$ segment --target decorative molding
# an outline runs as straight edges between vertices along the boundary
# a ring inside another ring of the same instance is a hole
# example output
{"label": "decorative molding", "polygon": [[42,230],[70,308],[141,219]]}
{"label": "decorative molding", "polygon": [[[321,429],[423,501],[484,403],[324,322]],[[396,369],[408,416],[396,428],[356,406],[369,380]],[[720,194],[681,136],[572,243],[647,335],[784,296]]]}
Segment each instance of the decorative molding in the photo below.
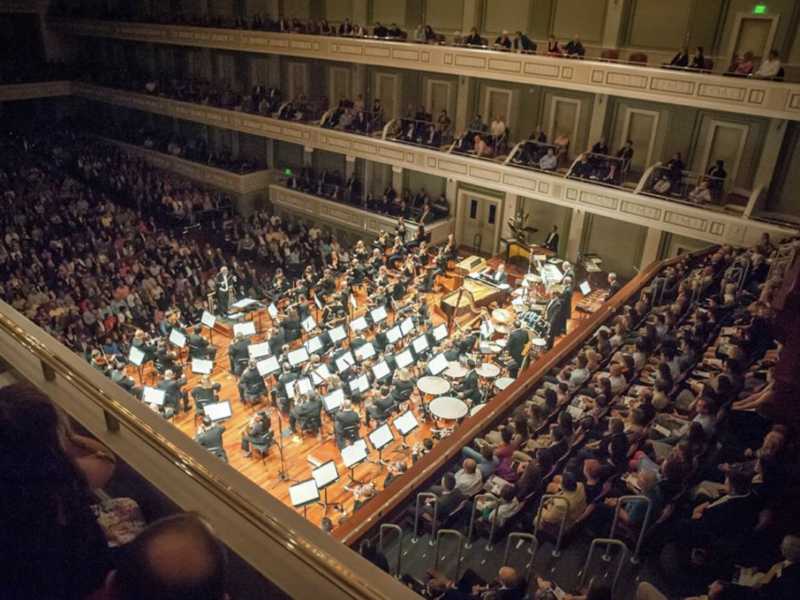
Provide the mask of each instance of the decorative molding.
{"label": "decorative molding", "polygon": [[70,83],[67,81],[53,81],[49,82],[41,82],[20,84],[0,85],[0,102],[10,101],[27,100],[70,95]]}
{"label": "decorative molding", "polygon": [[653,67],[600,62],[592,60],[570,61],[539,55],[513,55],[463,47],[445,46],[424,46],[368,40],[241,30],[224,30],[172,25],[67,20],[52,20],[51,25],[76,35],[113,38],[152,43],[172,44],[272,54],[312,60],[328,60],[429,72],[532,85],[538,84],[576,91],[684,105],[688,102],[697,107],[774,118],[789,118],[800,121],[800,85],[756,79],[733,79],[711,74],[663,70]]}
{"label": "decorative molding", "polygon": [[[717,212],[697,206],[669,201],[637,193],[628,189],[599,186],[595,184],[565,179],[555,175],[530,171],[488,160],[478,160],[473,157],[443,153],[429,148],[402,145],[391,141],[322,129],[315,125],[286,122],[258,115],[249,115],[221,109],[194,105],[179,101],[107,89],[81,83],[72,83],[71,88],[73,95],[91,100],[129,107],[206,124],[228,123],[228,128],[283,141],[297,143],[310,150],[320,149],[390,165],[393,170],[409,169],[455,179],[460,182],[484,187],[488,185],[499,192],[534,198],[574,209],[577,204],[587,211],[693,237],[715,243],[734,240],[727,239],[745,230],[748,239],[766,232],[776,239],[796,235],[796,230],[758,221],[752,221],[740,215]],[[720,225],[709,230],[709,219]]]}

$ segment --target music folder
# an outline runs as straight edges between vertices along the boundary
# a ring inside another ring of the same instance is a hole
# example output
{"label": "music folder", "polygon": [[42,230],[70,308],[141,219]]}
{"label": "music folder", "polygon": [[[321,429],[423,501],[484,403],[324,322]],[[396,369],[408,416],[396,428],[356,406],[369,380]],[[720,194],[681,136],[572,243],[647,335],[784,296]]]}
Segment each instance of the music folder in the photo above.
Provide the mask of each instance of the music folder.
{"label": "music folder", "polygon": [[203,408],[205,415],[215,422],[219,422],[231,418],[233,413],[230,401],[225,401],[205,404]]}
{"label": "music folder", "polygon": [[250,358],[255,359],[259,359],[268,356],[271,352],[269,344],[266,342],[261,342],[263,343],[253,344],[248,346],[248,351]]}
{"label": "music folder", "polygon": [[138,367],[144,363],[145,359],[145,353],[137,347],[132,346],[130,350],[128,358],[129,362]]}
{"label": "music folder", "polygon": [[446,323],[442,323],[434,328],[433,333],[434,339],[438,342],[448,337],[448,332]]}
{"label": "music folder", "polygon": [[165,390],[158,389],[148,386],[143,386],[143,402],[150,404],[153,404],[160,407],[164,405],[165,399]]}
{"label": "music folder", "polygon": [[314,478],[313,478],[294,484],[289,487],[290,498],[293,506],[297,509],[319,501],[320,497],[318,486]]}
{"label": "music folder", "polygon": [[448,368],[448,362],[444,353],[440,353],[435,356],[429,361],[428,366],[429,370],[433,376],[437,376]]}
{"label": "music folder", "polygon": [[419,422],[413,412],[409,410],[394,419],[393,424],[396,429],[401,436],[407,436],[419,426]]}
{"label": "music folder", "polygon": [[312,476],[316,483],[317,488],[321,490],[338,481],[339,481],[339,474],[334,460],[329,460],[312,470]]}
{"label": "music folder", "polygon": [[301,347],[297,349],[292,351],[287,354],[288,361],[292,367],[295,367],[302,364],[306,362],[310,359],[308,352],[305,347]]}
{"label": "music folder", "polygon": [[180,348],[184,348],[186,343],[186,336],[175,328],[173,328],[170,332],[168,340],[172,344]]}
{"label": "music folder", "polygon": [[280,366],[277,357],[271,356],[266,359],[258,362],[256,367],[260,375],[264,377],[280,371]]}
{"label": "music folder", "polygon": [[202,325],[210,329],[214,328],[216,321],[216,316],[212,314],[207,311],[203,311],[201,318],[201,325]]}
{"label": "music folder", "polygon": [[351,469],[366,460],[367,456],[367,452],[366,443],[362,442],[363,443],[356,443],[341,449],[341,456],[346,468]]}
{"label": "music folder", "polygon": [[233,325],[233,331],[234,335],[241,333],[245,337],[250,337],[256,335],[256,324],[251,321],[241,323],[237,323]]}
{"label": "music folder", "polygon": [[201,359],[192,359],[191,369],[193,374],[200,374],[209,375],[213,370],[214,365],[213,361],[209,360]]}
{"label": "music folder", "polygon": [[370,315],[374,323],[378,324],[387,319],[388,315],[385,307],[383,306],[379,306],[371,311]]}
{"label": "music folder", "polygon": [[581,292],[584,296],[587,296],[591,294],[592,290],[591,286],[588,280],[585,280],[579,284],[579,288]]}
{"label": "music folder", "polygon": [[368,437],[375,450],[380,451],[391,443],[394,439],[393,435],[389,427],[388,423],[385,423],[378,427],[369,433],[368,432]]}

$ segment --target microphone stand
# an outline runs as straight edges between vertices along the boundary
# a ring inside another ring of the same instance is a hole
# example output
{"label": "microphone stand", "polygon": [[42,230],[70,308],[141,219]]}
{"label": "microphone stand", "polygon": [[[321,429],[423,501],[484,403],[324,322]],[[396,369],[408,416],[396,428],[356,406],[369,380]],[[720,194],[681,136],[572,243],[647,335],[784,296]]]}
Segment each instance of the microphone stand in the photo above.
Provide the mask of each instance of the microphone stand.
{"label": "microphone stand", "polygon": [[281,433],[282,429],[282,421],[280,409],[277,409],[277,413],[279,424],[279,430],[278,441],[280,464],[278,476],[274,484],[271,489],[273,489],[283,482],[293,482],[297,484],[298,480],[289,477],[285,470],[283,448],[283,439]]}

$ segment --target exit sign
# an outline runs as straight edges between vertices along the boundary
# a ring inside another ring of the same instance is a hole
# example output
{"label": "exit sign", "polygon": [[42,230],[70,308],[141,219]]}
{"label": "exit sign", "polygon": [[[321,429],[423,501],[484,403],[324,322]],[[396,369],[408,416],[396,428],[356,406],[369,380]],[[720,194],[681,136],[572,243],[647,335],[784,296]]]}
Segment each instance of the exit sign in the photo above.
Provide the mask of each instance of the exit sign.
{"label": "exit sign", "polygon": [[753,14],[766,14],[767,12],[767,6],[764,4],[758,4],[754,6],[753,10]]}

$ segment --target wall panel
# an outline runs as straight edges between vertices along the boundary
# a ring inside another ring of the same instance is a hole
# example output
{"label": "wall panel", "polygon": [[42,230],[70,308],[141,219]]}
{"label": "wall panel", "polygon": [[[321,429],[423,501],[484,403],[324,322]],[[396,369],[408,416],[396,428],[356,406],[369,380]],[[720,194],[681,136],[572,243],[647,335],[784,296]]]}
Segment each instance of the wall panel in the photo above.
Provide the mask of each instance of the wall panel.
{"label": "wall panel", "polygon": [[553,35],[564,42],[571,39],[578,34],[584,42],[597,43],[602,41],[606,10],[606,0],[559,0],[556,5]]}
{"label": "wall panel", "polygon": [[325,18],[330,22],[339,22],[343,21],[347,18],[353,21],[353,0],[325,0]]}
{"label": "wall panel", "polygon": [[645,48],[676,49],[685,44],[685,38],[689,25],[693,0],[672,0],[668,3],[661,0],[636,0],[632,13],[628,39],[631,46]]}
{"label": "wall panel", "polygon": [[634,268],[640,261],[647,232],[647,227],[620,220],[592,214],[589,231],[585,239],[584,253],[593,253],[599,255],[603,260],[602,267],[605,272],[616,272],[620,278],[630,279],[636,275]]}
{"label": "wall panel", "polygon": [[[494,38],[500,32],[504,30],[514,31],[515,24],[524,24],[528,23],[530,3],[526,1],[514,0],[493,0],[485,3],[484,12],[484,28],[487,36]],[[490,43],[494,41],[491,38]]]}
{"label": "wall panel", "polygon": [[406,0],[372,0],[372,23],[379,21],[388,26],[390,23],[396,23],[401,27],[416,27],[416,24],[410,23],[406,23]]}
{"label": "wall panel", "polygon": [[427,3],[427,22],[437,33],[441,33],[447,35],[454,31],[461,30],[464,10],[464,0],[435,0]]}

